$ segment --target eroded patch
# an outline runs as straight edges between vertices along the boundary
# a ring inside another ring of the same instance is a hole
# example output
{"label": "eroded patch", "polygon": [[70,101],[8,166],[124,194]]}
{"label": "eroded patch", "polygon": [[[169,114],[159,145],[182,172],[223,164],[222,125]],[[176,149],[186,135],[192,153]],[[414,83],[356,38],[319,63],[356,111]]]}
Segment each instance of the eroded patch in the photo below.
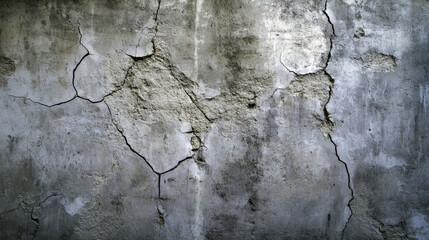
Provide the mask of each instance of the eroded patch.
{"label": "eroded patch", "polygon": [[396,57],[389,55],[373,51],[366,51],[361,57],[357,59],[363,67],[367,69],[372,72],[393,72],[395,69],[397,65],[396,61]]}
{"label": "eroded patch", "polygon": [[195,100],[192,90],[193,82],[188,79],[178,72],[162,58],[152,57],[135,63],[130,71],[123,88],[106,99],[112,110],[112,116],[124,133],[132,147],[149,161],[156,172],[162,173],[176,166],[179,161],[192,155],[192,150],[196,148],[195,139],[191,140],[195,133],[208,131],[210,124],[210,120]]}
{"label": "eroded patch", "polygon": [[307,98],[313,98],[318,100],[322,103],[327,102],[329,97],[329,86],[331,85],[330,78],[328,75],[320,71],[319,73],[303,75],[301,77],[300,75],[296,76],[294,81],[291,82],[287,89],[294,94],[299,94]]}

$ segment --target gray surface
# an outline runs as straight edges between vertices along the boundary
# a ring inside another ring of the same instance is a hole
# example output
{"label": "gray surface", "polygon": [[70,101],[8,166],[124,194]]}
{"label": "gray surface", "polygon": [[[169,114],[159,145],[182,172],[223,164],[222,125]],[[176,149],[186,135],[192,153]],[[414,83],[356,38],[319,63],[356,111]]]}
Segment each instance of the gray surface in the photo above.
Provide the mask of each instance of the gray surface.
{"label": "gray surface", "polygon": [[385,239],[429,239],[429,233],[429,108],[429,1],[369,1],[365,0],[293,1],[264,0],[124,1],[0,1],[0,239]]}

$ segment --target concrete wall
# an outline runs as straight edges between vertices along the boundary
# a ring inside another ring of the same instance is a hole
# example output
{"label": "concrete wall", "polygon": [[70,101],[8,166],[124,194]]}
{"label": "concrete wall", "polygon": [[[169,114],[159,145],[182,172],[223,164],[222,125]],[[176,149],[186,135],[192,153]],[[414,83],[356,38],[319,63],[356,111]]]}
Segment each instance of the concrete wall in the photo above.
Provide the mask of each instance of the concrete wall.
{"label": "concrete wall", "polygon": [[396,0],[380,1],[358,0],[299,1],[287,0],[107,0],[82,1],[41,0],[37,1],[0,1],[0,239],[429,239],[429,2],[424,0]]}

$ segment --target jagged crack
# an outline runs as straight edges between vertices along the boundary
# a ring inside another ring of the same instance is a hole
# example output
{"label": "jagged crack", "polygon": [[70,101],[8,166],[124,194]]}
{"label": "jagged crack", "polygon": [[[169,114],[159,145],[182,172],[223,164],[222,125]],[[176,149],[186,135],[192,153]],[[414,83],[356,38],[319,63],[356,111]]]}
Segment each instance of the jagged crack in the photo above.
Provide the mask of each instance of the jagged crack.
{"label": "jagged crack", "polygon": [[334,146],[335,153],[337,160],[343,164],[345,168],[347,175],[348,187],[351,193],[351,197],[348,202],[347,205],[350,211],[349,217],[341,233],[341,239],[343,239],[345,231],[348,225],[353,214],[353,209],[352,211],[351,203],[354,199],[354,191],[352,187],[351,180],[350,172],[347,163],[341,159],[338,153],[338,145],[334,141],[331,134],[332,130],[333,130],[334,124],[330,118],[329,113],[327,109],[327,105],[328,105],[331,99],[333,93],[333,89],[335,81],[326,69],[328,67],[331,57],[332,57],[333,39],[336,35],[334,26],[327,11],[328,0],[326,0],[325,5],[323,12],[327,19],[332,29],[332,34],[330,38],[330,47],[327,59],[326,64],[323,70],[325,74],[329,77],[331,84],[329,88],[329,92],[328,99],[324,105],[323,109],[325,121],[328,125],[330,130],[328,134],[329,139]]}
{"label": "jagged crack", "polygon": [[347,163],[340,159],[338,152],[338,148],[337,144],[333,141],[331,134],[328,134],[330,140],[333,145],[334,145],[335,149],[335,154],[338,160],[339,161],[343,164],[346,170],[347,175],[348,179],[348,187],[351,193],[351,197],[348,202],[347,205],[350,211],[350,214],[348,219],[341,233],[341,240],[342,238],[343,240],[345,231],[351,219],[353,212],[351,205],[351,203],[354,199],[354,193],[353,189],[351,185],[351,178],[349,170]]}

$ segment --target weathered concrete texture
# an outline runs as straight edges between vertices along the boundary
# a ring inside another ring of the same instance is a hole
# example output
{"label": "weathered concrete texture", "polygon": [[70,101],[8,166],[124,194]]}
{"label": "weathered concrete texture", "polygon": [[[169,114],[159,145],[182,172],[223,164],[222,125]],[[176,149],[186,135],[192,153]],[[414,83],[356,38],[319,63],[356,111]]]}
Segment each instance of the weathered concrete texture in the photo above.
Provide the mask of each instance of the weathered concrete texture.
{"label": "weathered concrete texture", "polygon": [[333,1],[332,6],[332,19],[337,35],[335,39],[329,71],[335,80],[332,99],[327,108],[335,124],[333,138],[338,145],[339,154],[349,166],[356,198],[351,202],[353,213],[345,232],[346,238],[393,239],[410,238],[425,239],[429,238],[428,186],[429,132],[429,122],[425,100],[427,96],[429,57],[428,39],[429,29],[428,21],[429,9],[428,1],[389,1],[377,2],[361,1],[351,2]]}
{"label": "weathered concrete texture", "polygon": [[0,213],[0,239],[349,239],[429,239],[428,184],[429,150],[429,2],[413,0],[395,1],[337,0],[321,1],[263,0],[213,0],[39,1],[0,1]]}

